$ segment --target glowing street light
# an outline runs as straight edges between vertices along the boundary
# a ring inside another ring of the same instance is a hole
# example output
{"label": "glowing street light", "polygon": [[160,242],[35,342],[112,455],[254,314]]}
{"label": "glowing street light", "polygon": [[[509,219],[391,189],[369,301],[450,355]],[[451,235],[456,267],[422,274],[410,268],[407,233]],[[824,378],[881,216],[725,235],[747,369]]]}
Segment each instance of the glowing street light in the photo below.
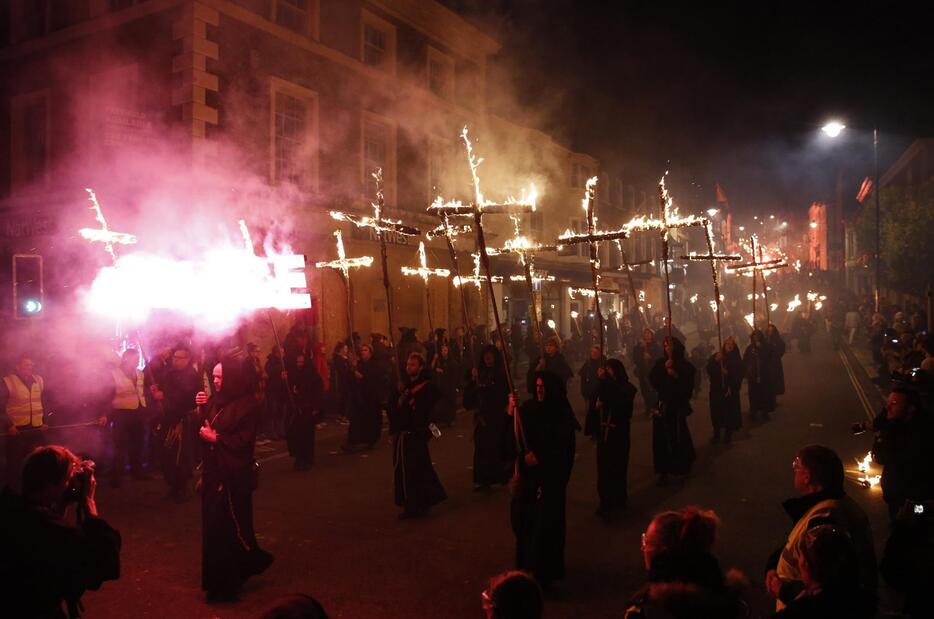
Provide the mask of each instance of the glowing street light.
{"label": "glowing street light", "polygon": [[810,225],[810,228],[815,229],[818,227],[818,223],[815,221],[811,221],[809,225]]}
{"label": "glowing street light", "polygon": [[826,135],[831,138],[835,138],[839,136],[842,131],[847,127],[838,121],[830,121],[821,128],[821,131]]}
{"label": "glowing street light", "polygon": [[745,227],[743,226],[739,226],[739,231],[741,232],[745,231]]}

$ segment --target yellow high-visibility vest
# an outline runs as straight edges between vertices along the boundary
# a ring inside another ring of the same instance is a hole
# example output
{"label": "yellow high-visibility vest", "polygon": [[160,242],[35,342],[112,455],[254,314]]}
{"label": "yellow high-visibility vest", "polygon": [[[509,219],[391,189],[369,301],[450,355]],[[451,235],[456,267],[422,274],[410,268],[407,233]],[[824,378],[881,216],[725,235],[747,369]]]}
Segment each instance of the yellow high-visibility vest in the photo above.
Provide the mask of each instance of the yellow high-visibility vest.
{"label": "yellow high-visibility vest", "polygon": [[135,372],[135,382],[125,375],[121,368],[116,368],[112,370],[115,387],[115,395],[112,402],[112,408],[118,410],[135,410],[146,406],[146,402],[144,390],[144,380],[143,373],[137,369]]}
{"label": "yellow high-visibility vest", "polygon": [[6,407],[6,413],[13,424],[18,427],[25,426],[39,427],[43,425],[43,410],[41,398],[41,394],[43,387],[43,379],[37,375],[33,375],[33,382],[31,387],[27,387],[17,374],[12,374],[2,378],[10,395]]}

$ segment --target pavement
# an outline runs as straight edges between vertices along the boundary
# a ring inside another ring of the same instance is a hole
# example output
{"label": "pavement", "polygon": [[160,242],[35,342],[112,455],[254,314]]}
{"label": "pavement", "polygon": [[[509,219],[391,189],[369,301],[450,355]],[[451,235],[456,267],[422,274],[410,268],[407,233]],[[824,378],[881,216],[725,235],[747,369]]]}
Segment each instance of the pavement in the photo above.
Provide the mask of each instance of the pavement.
{"label": "pavement", "polygon": [[[334,618],[482,618],[480,595],[489,577],[513,566],[514,541],[509,525],[509,491],[473,492],[470,467],[472,450],[470,418],[461,414],[453,427],[431,444],[432,457],[450,497],[423,520],[399,521],[392,500],[391,451],[385,438],[373,451],[345,456],[337,449],[347,428],[332,425],[319,432],[316,463],[310,472],[295,472],[281,442],[263,443],[256,452],[263,463],[260,486],[254,498],[256,526],[261,545],[277,557],[269,571],[249,582],[239,602],[207,606],[200,590],[200,504],[196,499],[180,505],[163,499],[165,488],[161,480],[127,481],[121,489],[98,488],[100,514],[121,530],[124,542],[122,578],[84,596],[87,617],[253,618],[283,595],[298,592],[314,595]],[[724,568],[736,567],[752,580],[746,596],[754,616],[768,616],[770,605],[761,583],[765,558],[782,542],[790,524],[779,504],[793,494],[791,462],[798,447],[817,442],[836,448],[856,479],[856,463],[871,447],[871,436],[852,436],[850,425],[865,418],[879,401],[872,398],[868,373],[851,350],[833,351],[826,336],[816,337],[812,354],[800,354],[792,344],[784,360],[787,389],[771,422],[747,424],[730,446],[708,444],[711,435],[705,385],[689,422],[699,457],[689,477],[663,488],[656,487],[651,462],[651,427],[637,395],[637,412],[632,424],[629,509],[616,521],[607,524],[594,513],[597,506],[594,443],[579,435],[578,455],[568,493],[567,577],[547,602],[546,618],[621,617],[632,594],[645,582],[639,539],[654,512],[693,504],[716,510],[723,526],[715,550]],[[870,515],[880,553],[887,529],[887,514],[878,489],[866,489],[854,482],[846,487]],[[584,407],[578,396],[573,403],[580,415]]]}

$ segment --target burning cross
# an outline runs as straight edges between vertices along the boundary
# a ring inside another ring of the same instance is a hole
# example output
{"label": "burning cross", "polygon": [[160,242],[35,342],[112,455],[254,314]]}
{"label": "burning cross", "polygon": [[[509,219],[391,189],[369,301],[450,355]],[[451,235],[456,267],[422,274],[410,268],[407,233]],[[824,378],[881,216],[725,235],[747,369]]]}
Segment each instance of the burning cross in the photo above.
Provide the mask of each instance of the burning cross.
{"label": "burning cross", "polygon": [[[519,199],[510,198],[499,204],[486,200],[481,191],[478,170],[483,160],[475,155],[466,126],[460,135],[464,143],[473,186],[474,203],[466,205],[459,201],[444,202],[443,198],[439,196],[427,211],[439,217],[452,216],[473,216],[473,229],[476,235],[479,260],[483,265],[489,298],[492,307],[498,335],[502,342],[506,341],[504,335],[495,296],[488,251],[485,239],[482,218],[484,214],[516,214],[529,213],[535,210],[536,191],[533,185],[528,194],[523,193]],[[509,390],[514,391],[507,350],[503,345],[502,352]],[[516,433],[517,448],[519,446],[521,430]],[[466,282],[469,278],[458,278],[459,283]],[[474,278],[480,275],[477,267]],[[518,414],[513,420],[518,423]]]}
{"label": "burning cross", "polygon": [[649,259],[635,262],[629,262],[624,248],[622,244],[622,239],[617,238],[615,242],[620,253],[622,265],[618,269],[626,273],[628,286],[636,308],[637,308],[644,327],[648,327],[648,321],[643,308],[641,305],[639,296],[636,291],[632,275],[632,269],[637,266],[654,264],[654,260]]}
{"label": "burning cross", "polygon": [[752,274],[752,311],[750,325],[755,331],[756,318],[757,278],[760,273],[763,281],[767,321],[770,321],[770,310],[767,293],[767,285],[765,281],[765,273],[789,266],[784,258],[764,260],[761,246],[756,235],[752,235],[749,251],[753,257],[752,261],[728,269],[728,271],[741,274],[748,273]]}
{"label": "burning cross", "polygon": [[315,263],[316,268],[332,268],[338,270],[342,273],[346,291],[346,295],[348,332],[352,342],[354,342],[353,335],[352,304],[352,297],[350,277],[350,270],[354,268],[367,268],[371,266],[374,259],[370,256],[365,256],[354,258],[347,258],[344,247],[340,229],[333,232],[336,240],[338,259],[330,261],[321,261]]}
{"label": "burning cross", "polygon": [[425,288],[427,308],[426,307],[430,331],[434,332],[431,316],[431,301],[430,294],[429,277],[436,276],[445,278],[450,277],[450,271],[447,269],[432,269],[427,267],[427,260],[425,251],[424,242],[420,241],[418,251],[420,267],[416,268],[405,266],[400,267],[403,275],[410,276],[418,276],[422,278],[425,284]]}
{"label": "burning cross", "polygon": [[544,274],[539,274],[535,271],[534,264],[535,255],[540,252],[558,250],[558,245],[546,245],[535,243],[525,236],[521,235],[519,217],[511,216],[514,224],[515,236],[505,242],[503,247],[496,251],[500,253],[516,254],[523,268],[523,275],[510,277],[510,281],[525,281],[530,302],[530,315],[534,332],[538,335],[543,354],[544,341],[542,340],[534,291],[534,284],[546,281],[553,281],[555,277]]}
{"label": "burning cross", "polygon": [[585,243],[589,245],[592,286],[595,312],[598,324],[600,347],[603,355],[606,351],[605,346],[604,324],[602,314],[600,310],[598,293],[602,291],[599,286],[599,272],[600,264],[597,252],[599,242],[623,239],[629,237],[629,231],[624,229],[616,231],[602,232],[597,232],[594,203],[595,197],[595,188],[598,180],[596,176],[586,180],[584,197],[581,203],[587,216],[587,234],[575,234],[568,231],[559,237],[559,241],[566,244],[578,244]]}
{"label": "burning cross", "polygon": [[111,231],[103,214],[102,210],[95,193],[91,188],[85,188],[89,196],[90,208],[95,214],[95,218],[101,227],[97,229],[89,228],[83,228],[78,231],[82,237],[91,242],[102,242],[112,259],[114,266],[117,266],[117,259],[113,244],[135,244],[137,241],[137,237],[131,234]]}
{"label": "burning cross", "polygon": [[[358,227],[370,228],[375,231],[379,245],[384,288],[386,293],[388,326],[390,339],[395,350],[395,339],[393,317],[386,243],[385,233],[394,233],[404,236],[416,237],[421,234],[418,229],[404,224],[400,221],[388,219],[383,216],[385,205],[383,186],[382,168],[379,168],[372,175],[376,183],[376,201],[371,203],[374,213],[374,217],[352,215],[337,211],[330,211],[330,216],[335,220],[349,222]],[[393,364],[396,368],[398,374],[398,364]]]}
{"label": "burning cross", "polygon": [[741,260],[741,256],[732,254],[716,254],[714,251],[712,227],[712,222],[708,219],[704,221],[705,239],[708,251],[706,255],[701,255],[691,254],[680,257],[684,260],[695,261],[708,261],[710,265],[714,292],[714,308],[716,319],[719,348],[720,351],[723,345],[722,338],[720,307],[720,298],[719,277],[716,265],[717,261],[736,261]]}

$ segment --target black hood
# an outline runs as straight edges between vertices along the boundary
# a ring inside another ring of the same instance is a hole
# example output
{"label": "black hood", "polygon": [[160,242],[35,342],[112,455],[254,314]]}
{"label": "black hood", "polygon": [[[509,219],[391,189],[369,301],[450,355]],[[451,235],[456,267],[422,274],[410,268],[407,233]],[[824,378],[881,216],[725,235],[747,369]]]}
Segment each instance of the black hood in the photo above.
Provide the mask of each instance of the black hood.
{"label": "black hood", "polygon": [[258,380],[255,369],[249,359],[240,348],[229,351],[221,357],[220,363],[222,368],[222,382],[221,389],[216,395],[218,404],[222,406],[245,395],[250,394],[254,391]]}
{"label": "black hood", "polygon": [[630,381],[623,363],[619,359],[611,358],[606,363],[607,368],[612,368],[616,382],[622,384]]}

